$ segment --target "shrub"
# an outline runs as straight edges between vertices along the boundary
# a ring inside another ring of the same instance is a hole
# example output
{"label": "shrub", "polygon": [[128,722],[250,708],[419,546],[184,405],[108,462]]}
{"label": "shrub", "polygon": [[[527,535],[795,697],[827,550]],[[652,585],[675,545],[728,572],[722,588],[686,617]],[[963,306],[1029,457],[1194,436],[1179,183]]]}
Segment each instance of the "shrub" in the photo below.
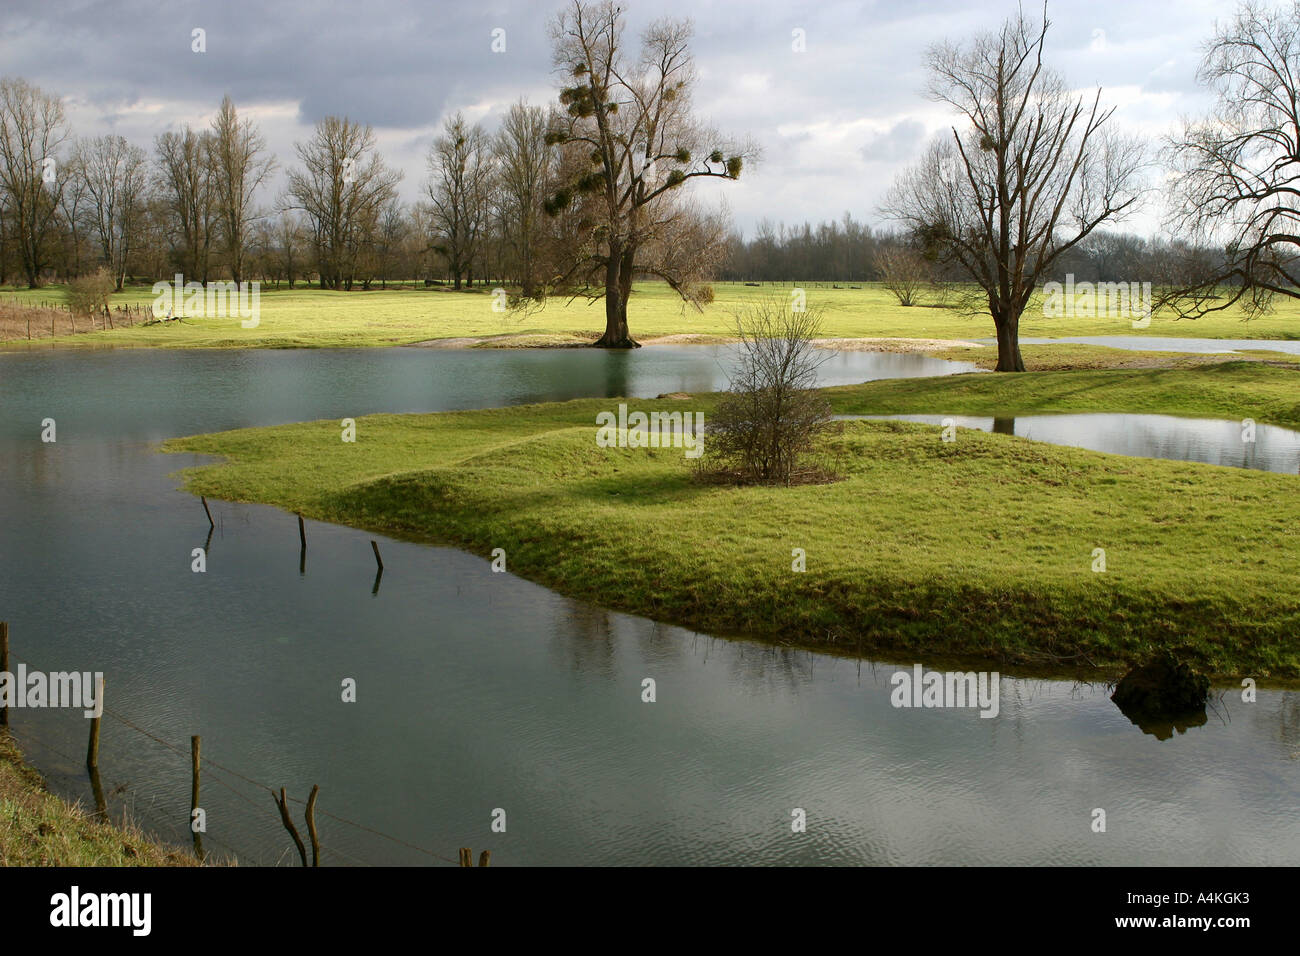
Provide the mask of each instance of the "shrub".
{"label": "shrub", "polygon": [[743,481],[791,483],[800,461],[832,418],[829,404],[816,389],[816,370],[829,355],[818,355],[814,343],[820,331],[819,311],[790,312],[782,301],[774,299],[752,306],[735,318],[740,342],[739,363],[731,378],[729,389],[708,424],[708,448]]}
{"label": "shrub", "polygon": [[68,287],[68,300],[73,310],[84,315],[106,312],[109,307],[110,299],[115,287],[114,279],[106,270],[101,269],[96,272],[78,277],[71,280]]}

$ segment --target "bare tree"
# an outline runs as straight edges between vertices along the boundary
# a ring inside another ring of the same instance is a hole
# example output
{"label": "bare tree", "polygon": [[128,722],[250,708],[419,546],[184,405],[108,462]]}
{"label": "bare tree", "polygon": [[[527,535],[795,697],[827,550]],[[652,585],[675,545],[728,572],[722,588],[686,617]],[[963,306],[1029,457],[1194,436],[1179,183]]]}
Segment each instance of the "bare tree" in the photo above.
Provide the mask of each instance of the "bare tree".
{"label": "bare tree", "polygon": [[211,133],[197,132],[187,126],[181,131],[168,131],[155,138],[156,183],[168,209],[169,228],[178,266],[186,276],[204,283],[208,282],[209,258],[213,234],[215,209],[211,165]]}
{"label": "bare tree", "polygon": [[147,158],[143,150],[116,134],[77,142],[74,154],[77,169],[84,182],[89,203],[88,214],[95,234],[99,241],[104,261],[118,291],[123,288],[129,255],[145,205],[147,184]]}
{"label": "bare tree", "polygon": [[22,268],[30,289],[40,286],[42,272],[50,257],[63,178],[57,168],[57,152],[68,136],[62,103],[58,97],[48,94],[20,79],[0,79],[0,189],[8,209],[7,216],[18,245]]}
{"label": "bare tree", "polygon": [[513,105],[503,121],[493,146],[496,159],[498,219],[502,236],[516,259],[522,298],[531,299],[537,294],[539,264],[545,225],[544,205],[550,178],[553,153],[546,141],[548,122],[546,111],[539,107],[530,107],[523,100]]}
{"label": "bare tree", "polygon": [[253,196],[274,168],[274,158],[267,153],[265,141],[250,119],[240,119],[231,97],[225,96],[212,126],[212,133],[208,141],[213,192],[227,264],[234,282],[242,282],[244,274],[245,241],[249,224],[256,218]]}
{"label": "bare tree", "polygon": [[273,232],[273,240],[276,246],[276,253],[279,259],[290,289],[294,288],[295,279],[303,272],[303,250],[305,243],[303,226],[299,218],[293,212],[283,211],[276,220]]}
{"label": "bare tree", "polygon": [[918,235],[941,263],[953,263],[980,288],[996,328],[999,371],[1024,371],[1019,345],[1019,320],[1035,289],[1063,255],[1105,222],[1120,221],[1140,199],[1144,152],[1140,142],[1120,136],[1106,126],[1114,108],[1101,108],[1100,89],[1090,98],[1075,97],[1063,79],[1043,64],[1043,45],[1049,24],[1045,11],[1039,26],[1021,14],[1005,22],[998,32],[982,35],[963,48],[945,42],[929,50],[930,97],[957,110],[965,126],[936,141],[918,164],[901,175],[888,195],[883,211]]}
{"label": "bare tree", "polygon": [[468,275],[472,284],[473,266],[488,226],[488,205],[492,183],[492,158],[489,141],[480,126],[468,124],[460,112],[445,120],[442,135],[436,138],[428,156],[429,179],[426,184],[426,192],[429,196],[435,233],[432,244],[446,259],[456,289],[460,289],[464,278]]}
{"label": "bare tree", "polygon": [[386,289],[386,283],[391,278],[400,278],[393,271],[399,264],[410,233],[410,223],[404,206],[394,195],[380,208],[377,219],[377,227],[374,239],[374,249],[377,276],[381,281],[381,287]]}
{"label": "bare tree", "polygon": [[[1182,133],[1171,142],[1169,151],[1176,178],[1172,224],[1179,237],[1192,242],[1170,263],[1172,275],[1164,276],[1166,289],[1156,301],[1189,318],[1242,305],[1248,316],[1270,309],[1275,296],[1300,297],[1300,98],[1300,2],[1277,8],[1245,1],[1228,22],[1219,25],[1204,54],[1198,78],[1218,96],[1209,116],[1185,123]],[[1210,258],[1198,246],[1213,243],[1224,250],[1222,257]]]}
{"label": "bare tree", "polygon": [[910,307],[916,304],[922,289],[926,287],[931,275],[931,270],[927,261],[918,251],[897,245],[879,247],[873,259],[874,265],[880,273],[882,283],[896,298],[901,306]]}
{"label": "bare tree", "polygon": [[79,276],[82,272],[82,256],[85,239],[83,228],[87,203],[87,192],[85,180],[77,163],[75,153],[63,165],[65,180],[59,199],[59,209],[67,235],[62,270],[63,274],[68,277]]}
{"label": "bare tree", "polygon": [[351,289],[355,278],[356,258],[366,227],[380,208],[394,197],[402,174],[389,168],[375,147],[372,127],[354,123],[348,119],[330,116],[317,123],[312,139],[295,147],[302,166],[289,172],[287,192],[281,202],[282,208],[303,210],[307,218],[315,250],[322,288]]}
{"label": "bare tree", "polygon": [[739,363],[731,378],[729,389],[709,422],[708,437],[712,452],[722,461],[730,464],[744,481],[789,483],[796,473],[799,460],[806,454],[832,417],[829,404],[817,389],[817,370],[830,354],[818,351],[813,343],[820,333],[820,314],[815,310],[792,312],[777,298],[758,303],[736,316],[736,329],[740,342]]}
{"label": "bare tree", "polygon": [[[650,263],[654,234],[691,209],[687,203],[674,206],[668,194],[694,178],[737,179],[754,149],[729,149],[714,132],[695,120],[690,102],[695,73],[689,46],[693,28],[688,21],[660,19],[643,33],[639,57],[630,60],[622,47],[623,10],[610,0],[598,3],[573,0],[552,24],[555,69],[570,85],[559,92],[563,112],[547,139],[565,147],[566,178],[548,203],[548,212],[557,213],[576,207],[559,284],[561,290],[605,299],[606,328],[596,347],[637,348],[628,330],[627,305],[638,268],[661,276],[689,303],[704,277],[694,268],[684,274],[669,270],[667,262]],[[695,264],[695,257],[679,256],[678,263]]]}

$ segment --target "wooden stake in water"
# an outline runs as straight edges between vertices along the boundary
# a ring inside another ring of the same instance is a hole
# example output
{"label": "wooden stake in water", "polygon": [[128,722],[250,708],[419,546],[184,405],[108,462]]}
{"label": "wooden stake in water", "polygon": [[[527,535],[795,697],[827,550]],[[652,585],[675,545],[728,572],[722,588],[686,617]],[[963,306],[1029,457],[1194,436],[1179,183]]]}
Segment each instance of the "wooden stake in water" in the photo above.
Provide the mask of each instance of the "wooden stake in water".
{"label": "wooden stake in water", "polygon": [[319,867],[320,845],[315,820],[315,805],[320,790],[319,785],[314,785],[306,804],[305,817],[312,849],[312,867]]}
{"label": "wooden stake in water", "polygon": [[[101,716],[97,715],[91,718],[91,724],[87,755],[87,767],[92,770],[97,768],[98,760]],[[95,710],[102,714],[104,695],[104,679],[100,676],[97,680],[96,705]]]}
{"label": "wooden stake in water", "polygon": [[288,811],[286,790],[282,786],[278,798],[272,791],[272,795],[280,812],[282,823],[291,836],[298,851],[303,867],[308,867],[305,847]]}
{"label": "wooden stake in water", "polygon": [[204,853],[202,845],[201,833],[194,829],[195,811],[199,809],[200,801],[200,765],[201,736],[197,735],[191,736],[192,783],[190,826],[192,832],[196,856],[201,862],[204,858]]}
{"label": "wooden stake in water", "polygon": [[[9,669],[9,626],[7,622],[0,622],[0,672],[8,673]],[[0,727],[9,727],[9,714],[7,706],[0,706]]]}

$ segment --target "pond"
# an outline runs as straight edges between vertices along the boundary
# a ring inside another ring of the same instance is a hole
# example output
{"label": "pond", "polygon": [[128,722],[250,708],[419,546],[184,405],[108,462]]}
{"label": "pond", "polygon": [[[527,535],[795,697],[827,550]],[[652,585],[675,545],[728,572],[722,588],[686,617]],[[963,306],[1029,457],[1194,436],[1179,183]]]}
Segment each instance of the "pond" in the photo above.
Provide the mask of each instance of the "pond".
{"label": "pond", "polygon": [[1037,441],[1135,457],[1169,459],[1300,475],[1300,432],[1275,426],[1211,419],[1196,419],[1150,414],[1082,413],[993,418],[989,417],[926,415],[836,415],[837,420],[893,420],[939,425],[950,422],[957,427],[1014,435]]}
{"label": "pond", "polygon": [[[308,521],[306,567],[300,570],[296,519],[274,508],[209,501],[218,526],[211,536],[200,504],[167,475],[198,459],[156,454],[156,440],[175,435],[296,420],[721,387],[727,351],[700,347],[648,347],[634,353],[393,350],[34,352],[0,355],[0,618],[11,622],[13,659],[44,670],[103,670],[108,688],[99,767],[109,803],[167,841],[188,844],[190,734],[202,734],[208,852],[236,854],[245,864],[289,862],[293,852],[263,783],[301,799],[319,783],[325,865],[454,862],[458,846],[492,850],[494,865],[938,863],[1267,864],[1300,862],[1300,693],[1264,689],[1250,705],[1229,689],[1201,725],[1148,734],[1121,715],[1102,686],[1003,678],[997,717],[966,709],[901,709],[891,706],[893,666],[710,637],[569,600],[458,551],[378,538],[386,569],[376,592],[369,534]],[[30,758],[60,793],[92,803],[84,762],[87,722],[77,710],[15,710],[12,724]],[[969,368],[914,356],[839,353],[820,370],[828,384]],[[1108,809],[1109,833],[1090,832],[1092,809]],[[207,542],[207,572],[191,572],[191,551]],[[40,443],[40,421],[56,418],[58,442]],[[357,702],[340,702],[343,679],[357,681]],[[807,812],[807,833],[792,832],[794,809]],[[656,702],[642,702],[643,679],[656,680]],[[505,810],[506,833],[491,831],[494,810]]]}

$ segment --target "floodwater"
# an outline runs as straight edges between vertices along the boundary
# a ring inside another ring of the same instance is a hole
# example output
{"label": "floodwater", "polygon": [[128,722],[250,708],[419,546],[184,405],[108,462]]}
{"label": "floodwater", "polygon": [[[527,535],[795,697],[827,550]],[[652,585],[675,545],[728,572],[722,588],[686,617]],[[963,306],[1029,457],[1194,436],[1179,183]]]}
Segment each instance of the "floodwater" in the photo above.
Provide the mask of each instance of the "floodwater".
{"label": "floodwater", "polygon": [[[250,863],[297,863],[265,785],[301,799],[319,783],[324,865],[451,863],[459,846],[492,850],[494,864],[1300,864],[1300,694],[1265,689],[1251,705],[1229,689],[1201,725],[1156,735],[1132,725],[1099,686],[1003,678],[995,718],[973,709],[894,708],[891,666],[704,635],[569,600],[459,551],[378,538],[386,569],[377,589],[368,533],[308,521],[306,567],[301,569],[296,519],[274,508],[209,501],[218,526],[211,535],[200,504],[167,476],[199,459],[156,453],[158,439],[220,429],[385,412],[431,411],[592,396],[643,396],[722,387],[729,353],[722,347],[648,347],[629,354],[571,350],[36,351],[0,355],[0,618],[11,622],[12,660],[36,669],[103,671],[108,688],[99,767],[109,806],[171,843],[189,844],[189,735],[203,735],[205,848]],[[11,722],[30,758],[59,792],[93,804],[84,758],[88,722],[77,709],[15,709]],[[837,353],[820,370],[826,384],[971,369],[922,356]],[[192,549],[207,546],[207,572],[192,572]],[[1091,832],[1094,808],[1108,810],[1107,833]],[[57,420],[57,442],[40,441],[43,419]],[[356,702],[342,702],[341,685],[356,681]],[[643,702],[644,680],[655,680],[656,702]],[[806,814],[806,832],[792,828],[797,809]]]}

